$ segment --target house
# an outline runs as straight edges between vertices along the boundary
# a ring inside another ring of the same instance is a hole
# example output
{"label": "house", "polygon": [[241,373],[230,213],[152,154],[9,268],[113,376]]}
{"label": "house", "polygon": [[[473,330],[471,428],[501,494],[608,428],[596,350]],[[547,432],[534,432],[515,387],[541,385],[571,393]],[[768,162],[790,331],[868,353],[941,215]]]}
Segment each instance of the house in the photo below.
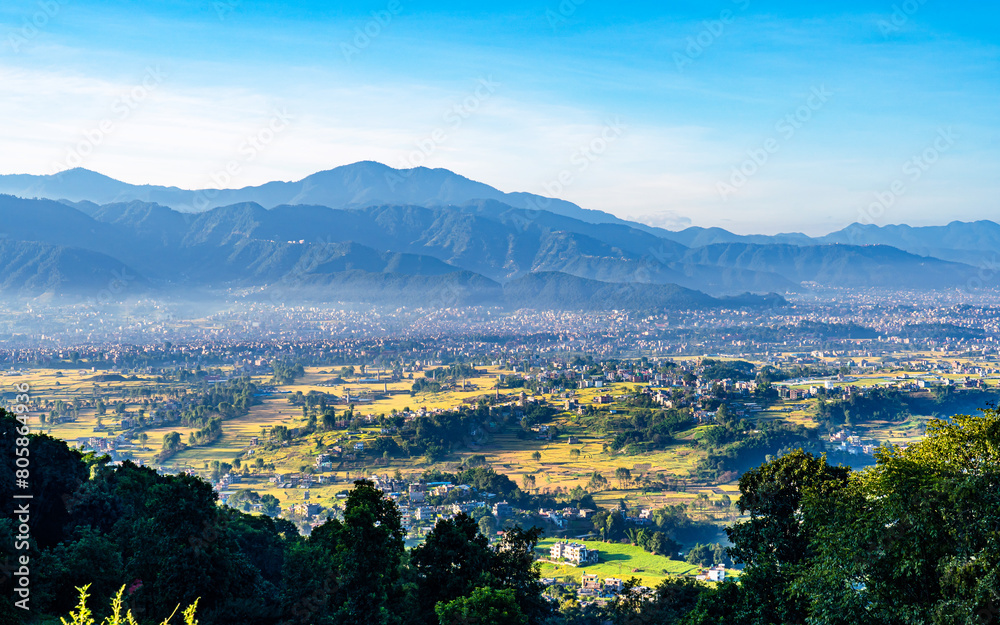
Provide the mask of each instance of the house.
{"label": "house", "polygon": [[698,575],[696,579],[703,581],[721,582],[725,580],[726,574],[726,567],[720,563],[719,565],[714,566],[703,573]]}
{"label": "house", "polygon": [[561,529],[566,527],[566,519],[558,515],[553,511],[546,514],[548,515],[543,515],[548,522],[553,523],[556,527]]}
{"label": "house", "polygon": [[585,545],[577,543],[572,543],[564,541],[558,541],[550,548],[550,556],[553,561],[563,560],[567,561],[575,566],[590,564],[597,564],[599,560],[599,551],[592,549],[588,549]]}
{"label": "house", "polygon": [[599,577],[597,574],[588,574],[584,571],[581,578],[581,594],[595,594],[601,592],[601,585]]}
{"label": "house", "polygon": [[506,501],[502,501],[497,503],[492,506],[493,514],[497,519],[505,518],[509,517],[513,515],[513,508]]}
{"label": "house", "polygon": [[430,506],[421,506],[416,509],[415,516],[417,520],[422,521],[430,520],[434,519],[436,515],[436,511],[434,507]]}
{"label": "house", "polygon": [[426,487],[424,484],[410,484],[408,491],[410,501],[414,503],[419,503],[425,501]]}
{"label": "house", "polygon": [[604,581],[604,588],[605,592],[615,594],[620,593],[624,585],[623,581],[618,578],[606,578]]}

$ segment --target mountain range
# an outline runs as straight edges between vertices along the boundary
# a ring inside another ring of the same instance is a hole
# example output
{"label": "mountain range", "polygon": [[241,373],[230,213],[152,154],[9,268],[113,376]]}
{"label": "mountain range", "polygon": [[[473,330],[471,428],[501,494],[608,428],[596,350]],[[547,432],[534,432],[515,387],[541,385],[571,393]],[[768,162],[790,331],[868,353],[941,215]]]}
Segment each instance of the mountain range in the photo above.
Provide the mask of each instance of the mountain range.
{"label": "mountain range", "polygon": [[172,187],[130,185],[80,168],[51,176],[0,175],[0,244],[3,293],[31,297],[47,294],[93,298],[95,293],[182,293],[210,296],[223,293],[282,301],[360,302],[438,306],[496,304],[517,307],[596,309],[696,308],[783,305],[782,295],[817,288],[959,289],[977,274],[976,264],[1000,245],[1000,226],[992,222],[954,223],[936,228],[855,226],[815,239],[802,234],[739,235],[717,228],[689,228],[678,233],[631,222],[567,202],[524,193],[506,193],[442,169],[396,170],[377,163],[363,162],[308,176],[299,182],[275,182],[241,189],[188,191]]}

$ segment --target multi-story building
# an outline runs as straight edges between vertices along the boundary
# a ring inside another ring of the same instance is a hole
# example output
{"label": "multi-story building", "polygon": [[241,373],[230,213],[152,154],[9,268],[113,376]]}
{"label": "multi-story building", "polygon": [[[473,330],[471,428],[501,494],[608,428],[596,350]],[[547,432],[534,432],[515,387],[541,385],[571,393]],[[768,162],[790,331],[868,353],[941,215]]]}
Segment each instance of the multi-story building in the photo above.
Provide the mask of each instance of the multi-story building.
{"label": "multi-story building", "polygon": [[589,549],[583,544],[558,541],[551,546],[550,556],[553,560],[557,560],[563,559],[577,566],[584,564],[598,564],[599,554],[597,550]]}

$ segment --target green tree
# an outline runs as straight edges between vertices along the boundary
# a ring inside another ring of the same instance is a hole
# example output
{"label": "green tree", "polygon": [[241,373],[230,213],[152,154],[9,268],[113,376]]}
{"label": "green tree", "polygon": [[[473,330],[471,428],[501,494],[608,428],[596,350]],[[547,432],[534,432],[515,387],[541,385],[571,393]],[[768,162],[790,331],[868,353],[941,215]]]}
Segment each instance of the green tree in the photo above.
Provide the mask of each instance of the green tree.
{"label": "green tree", "polygon": [[488,514],[481,517],[478,522],[478,527],[481,534],[491,539],[495,535],[498,528],[498,524],[496,518]]}
{"label": "green tree", "polygon": [[630,578],[625,584],[622,590],[607,606],[606,613],[613,625],[646,625],[651,623],[664,624],[680,623],[685,616],[693,610],[702,594],[706,592],[707,588],[694,580],[681,578],[663,580],[653,591],[651,596],[638,592],[639,581],[635,578]]}
{"label": "green tree", "polygon": [[527,625],[528,620],[519,607],[514,591],[509,589],[499,590],[488,587],[477,588],[467,597],[462,597],[446,603],[439,603],[435,608],[439,625]]}
{"label": "green tree", "polygon": [[1000,615],[1000,535],[996,532],[1000,524],[1000,412],[989,408],[980,416],[957,415],[948,420],[933,420],[928,424],[926,438],[904,449],[897,447],[882,448],[876,453],[877,464],[854,475],[849,487],[829,497],[817,498],[806,512],[822,529],[813,540],[817,553],[795,588],[812,599],[810,606],[815,623],[847,623],[857,618],[872,623],[927,623],[938,624],[992,622]]}
{"label": "green tree", "polygon": [[522,477],[522,485],[526,491],[530,491],[534,489],[536,485],[536,479],[534,475],[529,475],[527,474]]}
{"label": "green tree", "polygon": [[403,533],[400,513],[394,502],[389,499],[368,480],[357,480],[346,501],[343,522],[331,521],[338,524],[340,537],[337,554],[341,569],[341,586],[350,590],[338,614],[339,622],[351,625],[383,625],[393,621],[390,594],[398,578],[398,567],[403,554]]}
{"label": "green tree", "polygon": [[615,470],[615,477],[619,484],[619,488],[626,488],[630,484],[632,480],[631,472],[628,468],[620,467]]}
{"label": "green tree", "polygon": [[733,546],[728,550],[734,560],[746,564],[740,581],[745,601],[740,604],[742,623],[787,623],[802,622],[807,612],[807,599],[790,591],[790,585],[797,572],[813,552],[813,541],[819,528],[805,520],[803,508],[809,498],[828,497],[847,486],[850,468],[830,466],[825,457],[819,457],[797,450],[745,473],[740,480],[739,510],[751,518],[726,529]]}
{"label": "green tree", "polygon": [[[439,521],[427,536],[423,544],[413,549],[410,559],[416,575],[416,594],[420,615],[424,622],[431,623],[435,621],[435,606],[466,596],[479,586],[500,584],[492,576],[494,554],[485,535],[479,531],[479,525],[465,514],[458,514],[452,519]],[[493,518],[484,516],[483,520]]]}

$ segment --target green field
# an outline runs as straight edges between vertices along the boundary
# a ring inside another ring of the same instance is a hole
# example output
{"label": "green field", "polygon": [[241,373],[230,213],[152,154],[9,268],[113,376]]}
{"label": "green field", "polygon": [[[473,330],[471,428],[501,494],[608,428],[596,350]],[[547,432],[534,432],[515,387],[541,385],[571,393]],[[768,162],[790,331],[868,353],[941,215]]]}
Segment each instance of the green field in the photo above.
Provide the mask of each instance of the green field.
{"label": "green field", "polygon": [[[632,577],[639,579],[643,585],[653,587],[669,577],[697,575],[701,569],[688,563],[649,553],[637,546],[617,543],[606,543],[598,541],[575,541],[584,543],[590,549],[597,549],[601,555],[599,564],[583,567],[561,566],[546,562],[541,562],[541,573],[543,577],[572,578],[574,582],[579,583],[581,575],[585,572],[599,575],[602,578],[611,577],[627,580]],[[538,549],[540,555],[547,556],[555,539],[546,539],[539,542]]]}

